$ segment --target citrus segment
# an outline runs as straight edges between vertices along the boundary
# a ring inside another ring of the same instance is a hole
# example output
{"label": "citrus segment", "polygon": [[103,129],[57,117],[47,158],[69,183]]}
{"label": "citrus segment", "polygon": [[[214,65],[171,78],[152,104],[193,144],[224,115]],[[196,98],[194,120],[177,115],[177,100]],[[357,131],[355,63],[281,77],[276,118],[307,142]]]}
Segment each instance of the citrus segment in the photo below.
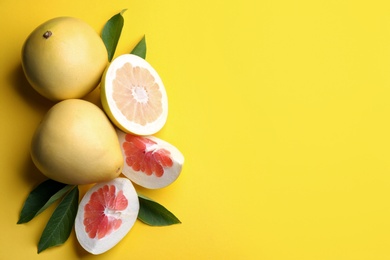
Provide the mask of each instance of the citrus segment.
{"label": "citrus segment", "polygon": [[125,141],[123,144],[123,148],[125,152],[126,164],[130,167],[135,171],[141,171],[148,175],[154,174],[158,177],[161,177],[164,173],[164,167],[173,167],[173,162],[171,158],[171,153],[167,150],[162,148],[158,149],[157,143],[151,140],[144,137],[136,136],[129,134],[125,136]]}
{"label": "citrus segment", "polygon": [[154,189],[166,187],[177,179],[181,172],[184,161],[184,158],[182,154],[177,148],[165,141],[153,136],[138,136],[117,130],[119,141],[121,145],[122,153],[125,160],[123,168],[123,174],[135,183],[145,188]]}
{"label": "citrus segment", "polygon": [[167,94],[161,79],[158,74],[147,61],[133,54],[125,54],[116,58],[108,67],[103,76],[101,98],[104,109],[116,126],[120,128],[121,130],[139,135],[150,135],[159,131],[164,125],[167,119],[168,109]]}
{"label": "citrus segment", "polygon": [[139,209],[139,203],[137,194],[131,182],[125,178],[116,178],[114,180],[97,184],[87,191],[79,205],[78,211],[75,222],[76,236],[82,247],[87,251],[93,254],[100,254],[105,252],[113,247],[122,240],[124,236],[128,233],[134,224],[137,218]]}
{"label": "citrus segment", "polygon": [[116,189],[114,185],[106,185],[92,193],[90,201],[86,205],[84,209],[85,210],[84,221],[85,230],[88,234],[91,239],[97,237],[100,239],[111,233],[114,230],[118,229],[122,225],[122,220],[117,218],[115,212],[125,210],[128,204],[128,201],[124,195],[122,189],[116,196],[115,191]]}

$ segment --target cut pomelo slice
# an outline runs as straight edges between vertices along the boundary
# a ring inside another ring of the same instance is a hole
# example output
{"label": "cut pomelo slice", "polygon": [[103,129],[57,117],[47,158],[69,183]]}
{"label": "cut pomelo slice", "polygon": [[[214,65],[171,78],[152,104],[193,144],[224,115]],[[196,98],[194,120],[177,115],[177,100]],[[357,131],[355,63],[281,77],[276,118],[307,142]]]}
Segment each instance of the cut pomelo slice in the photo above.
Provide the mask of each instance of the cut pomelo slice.
{"label": "cut pomelo slice", "polygon": [[113,247],[122,240],[124,236],[128,233],[134,224],[137,218],[139,210],[139,202],[137,194],[132,183],[126,178],[119,178],[119,177],[108,182],[104,182],[96,184],[86,192],[79,205],[75,221],[75,228],[76,236],[81,246],[87,251],[93,254],[100,254],[105,252]]}
{"label": "cut pomelo slice", "polygon": [[168,112],[168,103],[166,91],[162,81],[158,74],[148,62],[140,57],[132,54],[124,54],[114,59],[107,68],[103,76],[101,87],[101,99],[103,108],[113,123],[123,131],[139,135],[151,135],[159,131],[166,123]]}
{"label": "cut pomelo slice", "polygon": [[122,173],[132,181],[137,184],[148,189],[156,189],[166,187],[177,179],[181,172],[184,161],[184,157],[178,149],[169,143],[154,136],[139,136],[126,133],[120,130],[117,130],[118,136],[125,162],[123,168]]}

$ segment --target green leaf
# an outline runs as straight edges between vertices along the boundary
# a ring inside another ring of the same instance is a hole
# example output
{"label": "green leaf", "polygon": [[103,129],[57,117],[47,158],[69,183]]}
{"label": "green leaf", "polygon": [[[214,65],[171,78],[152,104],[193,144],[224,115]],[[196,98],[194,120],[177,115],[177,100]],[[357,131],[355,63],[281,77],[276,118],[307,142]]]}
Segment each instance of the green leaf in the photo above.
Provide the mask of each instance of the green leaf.
{"label": "green leaf", "polygon": [[156,202],[142,195],[138,194],[140,205],[139,213],[137,218],[146,224],[153,226],[165,226],[182,223],[173,213],[172,213],[163,206]]}
{"label": "green leaf", "polygon": [[63,244],[69,237],[73,227],[78,208],[79,195],[79,191],[76,185],[63,199],[57,207],[53,213],[46,226],[41,236],[40,240],[38,244],[38,254],[47,248]]}
{"label": "green leaf", "polygon": [[146,46],[146,42],[145,35],[143,37],[134,48],[130,53],[138,56],[144,59],[146,58],[146,50],[147,50]]}
{"label": "green leaf", "polygon": [[48,179],[40,184],[34,189],[30,193],[25,202],[19,217],[17,224],[27,223],[49,206],[49,200],[58,192],[66,187],[66,184],[60,183],[50,179]]}
{"label": "green leaf", "polygon": [[65,187],[60,190],[52,196],[50,198],[45,204],[37,213],[36,215],[40,214],[42,212],[52,204],[63,197],[66,193],[74,187],[74,185],[66,185]]}
{"label": "green leaf", "polygon": [[111,61],[115,53],[118,42],[121,35],[122,30],[124,23],[124,19],[122,15],[126,10],[126,8],[119,13],[110,18],[105,25],[102,31],[102,39],[106,47],[108,54],[108,60]]}

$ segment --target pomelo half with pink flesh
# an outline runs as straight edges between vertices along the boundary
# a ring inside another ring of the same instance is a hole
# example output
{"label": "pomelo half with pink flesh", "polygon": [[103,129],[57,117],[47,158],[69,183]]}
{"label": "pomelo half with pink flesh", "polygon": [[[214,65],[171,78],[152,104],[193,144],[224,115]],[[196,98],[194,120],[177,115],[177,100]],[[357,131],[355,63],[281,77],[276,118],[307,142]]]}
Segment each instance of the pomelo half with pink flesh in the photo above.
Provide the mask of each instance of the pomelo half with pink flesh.
{"label": "pomelo half with pink flesh", "polygon": [[139,135],[151,135],[159,131],[166,123],[168,112],[168,103],[166,90],[160,77],[154,68],[144,59],[132,54],[124,54],[114,59],[108,67],[103,75],[101,83],[101,99],[103,108],[113,123],[121,130]]}
{"label": "pomelo half with pink flesh", "polygon": [[75,221],[75,228],[76,236],[81,246],[87,251],[93,254],[100,254],[106,252],[120,242],[133,226],[137,218],[139,210],[139,202],[137,194],[132,183],[126,178],[119,177],[108,182],[104,182],[96,184],[86,192],[79,205]]}
{"label": "pomelo half with pink flesh", "polygon": [[174,182],[180,175],[184,161],[184,157],[180,151],[173,145],[159,138],[152,136],[137,136],[117,130],[119,140],[125,162],[123,168],[122,173],[132,181],[140,186],[151,189],[156,189],[165,187]]}

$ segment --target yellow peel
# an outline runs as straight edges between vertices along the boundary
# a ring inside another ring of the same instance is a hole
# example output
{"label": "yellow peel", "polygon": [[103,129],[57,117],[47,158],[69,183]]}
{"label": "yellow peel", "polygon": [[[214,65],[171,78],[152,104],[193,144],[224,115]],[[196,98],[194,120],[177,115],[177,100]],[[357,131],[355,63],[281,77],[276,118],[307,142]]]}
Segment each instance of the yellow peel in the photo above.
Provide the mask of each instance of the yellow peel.
{"label": "yellow peel", "polygon": [[103,41],[93,28],[83,21],[72,17],[59,17],[50,20],[40,25],[29,35],[24,44],[22,50],[22,66],[27,79],[33,88],[39,93],[49,99],[56,101],[73,98],[81,98],[93,90],[99,83],[102,75],[108,63],[108,55]]}

